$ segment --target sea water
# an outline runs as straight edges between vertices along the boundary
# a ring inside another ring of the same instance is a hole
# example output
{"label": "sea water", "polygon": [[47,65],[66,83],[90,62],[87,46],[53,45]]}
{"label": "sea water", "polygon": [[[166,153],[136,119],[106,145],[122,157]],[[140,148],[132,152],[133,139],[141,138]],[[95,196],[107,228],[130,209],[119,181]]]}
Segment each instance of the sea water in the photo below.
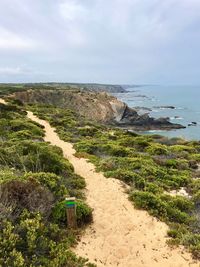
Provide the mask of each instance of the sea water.
{"label": "sea water", "polygon": [[[151,133],[161,134],[170,137],[180,137],[191,140],[200,140],[200,86],[164,86],[153,85],[149,86],[142,86],[138,87],[128,88],[126,93],[119,93],[115,94],[116,97],[126,103],[131,107],[143,107],[150,108],[152,111],[146,111],[144,110],[140,113],[149,112],[150,116],[157,118],[162,117],[169,117],[172,123],[179,123],[185,126],[187,128],[183,129],[164,131],[153,131],[143,132],[144,134]],[[173,106],[175,109],[165,108],[161,106]],[[197,122],[196,126],[187,126],[193,122]]]}

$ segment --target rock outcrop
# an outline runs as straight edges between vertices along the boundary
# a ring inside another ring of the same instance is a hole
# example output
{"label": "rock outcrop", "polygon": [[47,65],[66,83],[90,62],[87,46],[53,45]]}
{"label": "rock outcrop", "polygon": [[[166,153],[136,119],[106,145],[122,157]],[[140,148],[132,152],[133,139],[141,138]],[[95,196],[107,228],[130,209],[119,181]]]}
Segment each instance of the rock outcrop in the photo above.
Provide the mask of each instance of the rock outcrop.
{"label": "rock outcrop", "polygon": [[75,90],[30,90],[22,92],[16,92],[13,97],[25,103],[38,103],[49,104],[64,108],[68,108],[73,110],[90,120],[101,122],[109,124],[114,124],[118,126],[127,128],[140,130],[159,129],[168,129],[166,130],[183,128],[185,127],[179,124],[174,124],[170,122],[168,118],[163,118],[155,119],[151,117],[147,114],[139,115],[136,110],[129,107],[124,103],[113,96],[109,95],[105,92],[89,92],[73,89]]}
{"label": "rock outcrop", "polygon": [[170,123],[169,118],[160,118],[156,119],[152,117],[149,116],[148,113],[147,113],[140,115],[133,109],[126,106],[126,108],[123,115],[121,121],[120,119],[120,124],[125,127],[130,128],[132,128],[136,130],[159,130],[157,129],[165,130],[178,129],[185,128],[185,127],[179,124]]}

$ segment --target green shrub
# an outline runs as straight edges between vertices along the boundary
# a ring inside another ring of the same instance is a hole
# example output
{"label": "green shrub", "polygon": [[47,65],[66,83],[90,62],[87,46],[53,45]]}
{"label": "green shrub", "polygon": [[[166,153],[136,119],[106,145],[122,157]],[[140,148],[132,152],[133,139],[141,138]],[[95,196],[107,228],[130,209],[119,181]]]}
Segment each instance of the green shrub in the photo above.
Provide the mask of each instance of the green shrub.
{"label": "green shrub", "polygon": [[135,192],[131,193],[130,197],[133,201],[134,199],[134,203],[137,208],[142,208],[149,211],[150,213],[151,214],[157,217],[165,219],[167,216],[166,205],[159,197],[154,194],[150,192],[145,192],[137,191],[139,192]]}
{"label": "green shrub", "polygon": [[125,157],[129,155],[131,151],[129,149],[122,146],[116,145],[108,144],[106,145],[102,145],[101,148],[102,152],[103,152],[107,154],[112,156]]}
{"label": "green shrub", "polygon": [[195,148],[193,147],[192,147],[185,145],[174,145],[170,147],[170,151],[174,153],[185,152],[193,153],[195,152]]}
{"label": "green shrub", "polygon": [[[80,200],[76,200],[76,209],[77,223],[79,227],[83,226],[85,224],[91,223],[92,221],[92,210],[87,204]],[[60,223],[61,222],[66,224],[67,220],[66,211],[65,201],[60,201],[62,202],[57,203],[53,209],[52,214],[53,218],[56,223]]]}
{"label": "green shrub", "polygon": [[180,196],[177,196],[173,198],[167,203],[170,203],[170,205],[177,208],[181,211],[186,212],[191,212],[194,208],[194,203],[190,200],[184,197]]}
{"label": "green shrub", "polygon": [[68,194],[66,183],[63,178],[63,177],[57,175],[53,173],[41,172],[37,173],[29,173],[25,174],[24,179],[29,180],[36,181],[40,183],[43,186],[47,187],[54,195],[57,199],[62,198],[66,195]]}
{"label": "green shrub", "polygon": [[145,149],[149,147],[151,139],[150,137],[139,136],[135,138],[134,139],[134,145],[138,150],[143,151]]}
{"label": "green shrub", "polygon": [[188,233],[188,234],[184,236],[183,241],[182,241],[184,245],[189,247],[190,249],[190,250],[196,258],[200,258],[200,234],[194,234]]}
{"label": "green shrub", "polygon": [[138,175],[137,174],[134,185],[136,189],[140,190],[144,190],[146,185],[145,179]]}
{"label": "green shrub", "polygon": [[193,200],[197,206],[198,205],[200,204],[200,190],[198,190],[193,196]]}
{"label": "green shrub", "polygon": [[192,154],[191,156],[191,160],[192,159],[196,161],[200,162],[200,153],[196,154]]}
{"label": "green shrub", "polygon": [[92,221],[92,210],[87,204],[80,200],[77,200],[76,205],[77,205],[76,209],[77,221],[78,225],[80,226],[87,223],[91,223]]}
{"label": "green shrub", "polygon": [[31,122],[33,121],[28,121],[21,119],[15,119],[10,122],[10,131],[14,131],[15,132],[19,131],[28,130],[31,132],[32,132],[33,136],[37,135],[40,136],[44,136],[44,132],[41,126],[37,125],[35,125],[35,124]]}
{"label": "green shrub", "polygon": [[185,212],[180,211],[178,208],[174,207],[169,204],[166,205],[167,220],[174,222],[180,223],[184,223],[186,224],[190,223],[191,219],[190,215],[189,215]]}
{"label": "green shrub", "polygon": [[[146,186],[144,181],[145,188],[145,192],[146,191],[150,192],[154,194],[162,193],[162,191],[163,191],[161,187],[154,183],[146,183]],[[143,188],[138,188],[138,187],[136,188],[141,189]]]}
{"label": "green shrub", "polygon": [[167,155],[168,153],[168,151],[167,146],[159,144],[154,144],[152,143],[145,151],[152,155]]}
{"label": "green shrub", "polygon": [[5,252],[1,254],[0,263],[2,267],[11,266],[21,266],[26,267],[31,266],[54,267],[62,267],[66,266],[73,267],[79,267],[90,266],[85,259],[76,257],[76,255],[69,250],[70,246],[75,242],[74,237],[71,233],[64,229],[60,229],[56,224],[47,223],[45,224],[39,214],[31,214],[24,211],[18,223],[14,225],[8,222],[4,222],[0,229],[0,251]]}
{"label": "green shrub", "polygon": [[14,227],[11,222],[7,221],[5,221],[1,224],[0,229],[0,234],[1,232],[0,239],[0,253],[1,257],[0,258],[0,266],[4,267],[8,266],[19,267],[24,267],[25,265],[25,260],[21,252],[16,250],[17,245],[20,241],[20,236],[16,233],[14,233]]}
{"label": "green shrub", "polygon": [[0,153],[0,164],[6,164],[12,167],[28,171],[37,172],[52,172],[59,175],[65,173],[72,173],[73,169],[72,165],[68,161],[62,158],[62,154],[58,148],[46,144],[46,143],[42,142],[24,141],[19,142],[7,143],[7,148],[1,148]]}
{"label": "green shrub", "polygon": [[94,127],[90,126],[87,126],[83,127],[79,127],[78,129],[78,133],[82,136],[94,136],[98,131],[98,129]]}
{"label": "green shrub", "polygon": [[90,154],[94,154],[98,148],[97,144],[94,142],[84,141],[82,141],[77,144],[75,144],[75,148],[78,152],[82,152]]}
{"label": "green shrub", "polygon": [[189,169],[189,165],[187,160],[183,159],[177,159],[179,160],[173,159],[167,159],[165,165],[168,167],[170,167],[181,170],[185,170]]}
{"label": "green shrub", "polygon": [[180,243],[182,239],[187,233],[188,235],[188,230],[186,226],[182,224],[174,223],[172,225],[171,223],[171,228],[172,229],[168,230],[168,235],[173,238],[178,239],[179,239],[179,241]]}
{"label": "green shrub", "polygon": [[53,208],[52,211],[52,216],[55,223],[61,223],[66,224],[67,221],[66,212],[65,200],[64,200],[62,201],[61,201],[57,203],[56,204]]}
{"label": "green shrub", "polygon": [[0,185],[3,182],[12,181],[10,180],[20,179],[17,174],[15,170],[11,170],[10,168],[4,167],[5,168],[1,167],[3,168],[0,171]]}
{"label": "green shrub", "polygon": [[69,189],[71,188],[76,189],[84,189],[86,187],[86,183],[84,179],[85,178],[83,178],[80,176],[76,174],[74,174],[66,181],[66,185],[70,188]]}

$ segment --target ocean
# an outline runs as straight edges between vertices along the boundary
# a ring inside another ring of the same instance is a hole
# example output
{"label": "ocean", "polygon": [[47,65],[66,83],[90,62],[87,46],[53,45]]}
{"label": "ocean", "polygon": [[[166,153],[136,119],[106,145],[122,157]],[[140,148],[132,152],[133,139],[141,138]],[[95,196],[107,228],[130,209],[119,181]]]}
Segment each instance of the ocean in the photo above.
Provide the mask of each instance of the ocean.
{"label": "ocean", "polygon": [[[144,110],[140,110],[139,113],[148,112],[150,116],[157,118],[160,117],[169,117],[171,122],[175,123],[179,123],[187,127],[186,129],[182,129],[167,131],[147,131],[142,134],[159,134],[164,135],[170,137],[181,137],[185,139],[192,140],[200,140],[200,86],[164,86],[153,85],[149,86],[143,86],[131,88],[127,88],[127,93],[120,93],[114,94],[117,98],[128,104],[131,107],[143,107],[148,108],[152,111]],[[198,123],[191,126],[187,126],[193,122]],[[173,109],[168,106],[174,107]]]}

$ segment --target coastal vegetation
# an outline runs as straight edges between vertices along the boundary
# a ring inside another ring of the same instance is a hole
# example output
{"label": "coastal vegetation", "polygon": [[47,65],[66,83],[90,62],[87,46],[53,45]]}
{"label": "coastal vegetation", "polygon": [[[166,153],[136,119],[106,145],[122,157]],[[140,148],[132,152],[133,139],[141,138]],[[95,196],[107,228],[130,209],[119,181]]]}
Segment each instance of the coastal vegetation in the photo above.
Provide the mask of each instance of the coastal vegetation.
{"label": "coastal vegetation", "polygon": [[[169,237],[169,245],[176,245],[181,244],[188,248],[196,258],[200,258],[200,219],[199,215],[200,203],[200,173],[197,166],[200,162],[200,141],[188,141],[178,138],[174,138],[170,139],[159,135],[152,135],[145,136],[111,126],[95,123],[87,120],[74,111],[63,108],[59,108],[53,105],[31,104],[26,108],[33,111],[40,118],[48,120],[53,127],[55,127],[62,140],[73,142],[76,150],[76,156],[87,158],[96,165],[96,169],[103,172],[106,177],[114,177],[124,182],[129,185],[129,198],[137,208],[146,210],[152,215],[165,222],[169,225],[170,229],[168,233]],[[184,190],[184,195],[179,193],[180,190]]]}
{"label": "coastal vegetation", "polygon": [[118,92],[125,92],[125,88],[127,88],[130,86],[126,86],[107,84],[86,83],[22,83],[18,84],[18,83],[9,84],[5,83],[1,83],[0,86],[0,96],[2,96],[17,92],[20,92],[32,89],[33,90],[41,89],[43,90],[47,89],[60,90],[67,90],[72,89],[79,90],[96,91]]}
{"label": "coastal vegetation", "polygon": [[[94,266],[85,259],[76,256],[70,249],[77,241],[81,227],[92,221],[92,210],[84,201],[84,194],[85,182],[83,178],[74,173],[73,166],[63,156],[62,150],[43,141],[44,133],[43,128],[38,124],[27,119],[23,106],[15,105],[21,103],[17,102],[9,105],[0,104],[0,164],[1,168],[0,173],[0,266],[26,267],[27,266],[55,267],[66,266],[73,267]],[[77,199],[77,217],[79,229],[75,230],[70,230],[67,226],[66,210],[64,200],[66,196],[75,196]]]}

